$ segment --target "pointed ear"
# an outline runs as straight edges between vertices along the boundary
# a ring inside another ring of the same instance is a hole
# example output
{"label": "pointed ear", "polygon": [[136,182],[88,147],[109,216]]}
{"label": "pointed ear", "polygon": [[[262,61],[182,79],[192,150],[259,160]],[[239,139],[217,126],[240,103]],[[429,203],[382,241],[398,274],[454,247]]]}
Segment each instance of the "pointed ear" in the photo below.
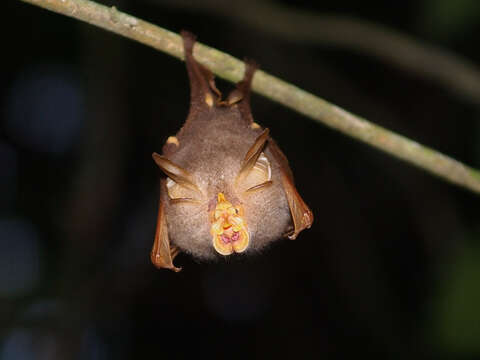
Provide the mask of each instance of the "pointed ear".
{"label": "pointed ear", "polygon": [[221,96],[220,92],[216,87],[213,73],[205,67],[198,63],[193,56],[193,48],[196,41],[195,35],[182,29],[181,34],[183,40],[185,60],[190,81],[191,97],[191,105],[195,104],[197,106],[206,106],[211,107],[218,102]]}
{"label": "pointed ear", "polygon": [[156,153],[152,153],[152,157],[155,162],[166,175],[176,183],[195,191],[200,192],[200,191],[196,185],[192,175],[187,171],[180,166],[167,159],[167,158]]}
{"label": "pointed ear", "polygon": [[[237,184],[244,181],[248,177],[252,174],[252,170],[257,169],[259,173],[258,172],[259,181],[263,176],[264,178],[262,182],[270,180],[271,173],[270,164],[268,160],[263,153],[264,148],[268,139],[269,129],[267,128],[258,136],[254,143],[247,152],[244,159],[240,170],[237,176],[236,181]],[[258,181],[250,186],[258,185],[261,182]]]}
{"label": "pointed ear", "polygon": [[267,139],[268,141],[269,130],[267,127],[257,138],[254,143],[247,152],[243,161],[241,169],[239,175],[248,171],[252,168],[259,157],[265,146]]}
{"label": "pointed ear", "polygon": [[179,252],[178,248],[174,246],[171,247],[170,244],[164,210],[164,205],[160,200],[157,222],[156,232],[153,247],[151,253],[151,260],[154,265],[158,268],[164,268],[179,272],[182,268],[178,268],[173,265],[173,260]]}
{"label": "pointed ear", "polygon": [[294,228],[292,233],[288,235],[289,239],[294,240],[303,229],[310,228],[313,222],[313,214],[309,208],[305,203],[299,194],[291,179],[284,172],[282,175],[282,182],[285,193],[290,210],[293,222]]}

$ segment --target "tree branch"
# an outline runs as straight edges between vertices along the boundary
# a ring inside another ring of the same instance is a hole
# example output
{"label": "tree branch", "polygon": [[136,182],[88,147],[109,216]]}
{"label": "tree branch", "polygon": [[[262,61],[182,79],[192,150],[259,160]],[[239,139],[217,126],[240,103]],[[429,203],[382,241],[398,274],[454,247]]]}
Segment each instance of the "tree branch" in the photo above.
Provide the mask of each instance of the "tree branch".
{"label": "tree branch", "polygon": [[442,86],[465,99],[480,106],[480,70],[476,65],[459,55],[413,38],[399,31],[351,17],[327,14],[319,14],[303,11],[293,7],[284,6],[270,0],[245,0],[231,1],[205,0],[200,1],[182,0],[149,0],[154,3],[172,7],[182,7],[206,12],[229,18],[236,22],[276,36],[280,38],[302,44],[313,44],[347,49],[354,52],[377,58],[400,69],[420,75]]}
{"label": "tree branch", "polygon": [[[295,86],[262,71],[257,71],[253,80],[253,90],[302,114],[394,156],[417,166],[445,180],[480,194],[480,172],[460,162],[434,150],[365,120],[319,98]],[[21,0],[80,20],[137,41],[178,58],[183,59],[182,41],[179,35],[119,11],[114,7],[110,8],[87,0]],[[198,43],[194,53],[197,60],[219,76],[235,83],[242,78],[244,70],[243,62],[225,53]]]}

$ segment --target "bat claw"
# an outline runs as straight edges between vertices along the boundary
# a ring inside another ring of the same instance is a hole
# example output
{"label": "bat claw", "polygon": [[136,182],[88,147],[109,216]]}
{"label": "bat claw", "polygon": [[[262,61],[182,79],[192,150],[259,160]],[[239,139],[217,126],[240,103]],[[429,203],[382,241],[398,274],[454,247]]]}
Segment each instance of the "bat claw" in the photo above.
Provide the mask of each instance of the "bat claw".
{"label": "bat claw", "polygon": [[172,262],[168,263],[170,264],[165,263],[164,259],[162,259],[160,255],[156,255],[152,253],[151,256],[151,260],[154,266],[158,269],[167,269],[171,270],[175,272],[180,272],[182,269],[183,268],[174,266]]}

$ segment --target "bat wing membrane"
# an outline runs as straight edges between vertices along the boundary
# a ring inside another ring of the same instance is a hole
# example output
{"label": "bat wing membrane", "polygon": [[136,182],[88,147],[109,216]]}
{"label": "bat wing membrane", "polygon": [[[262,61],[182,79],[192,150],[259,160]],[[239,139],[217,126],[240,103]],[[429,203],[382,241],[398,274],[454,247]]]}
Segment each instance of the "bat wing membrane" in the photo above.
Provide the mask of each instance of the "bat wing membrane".
{"label": "bat wing membrane", "polygon": [[178,248],[174,246],[170,246],[170,241],[169,241],[167,225],[164,210],[164,203],[160,200],[155,237],[153,247],[151,253],[151,260],[154,265],[158,268],[165,268],[178,272],[182,269],[173,265],[173,260],[179,252]]}
{"label": "bat wing membrane", "polygon": [[295,239],[302,230],[310,228],[314,219],[313,214],[298,192],[294,184],[292,174],[287,159],[273,139],[269,138],[269,148],[274,157],[280,164],[282,174],[281,175],[281,179],[291,214],[293,223],[293,231],[287,235],[289,239]]}
{"label": "bat wing membrane", "polygon": [[282,182],[286,197],[289,205],[290,211],[292,217],[294,228],[292,233],[288,234],[288,239],[294,240],[303,229],[310,228],[313,222],[313,214],[309,208],[303,200],[296,189],[292,181],[286,174],[282,174]]}

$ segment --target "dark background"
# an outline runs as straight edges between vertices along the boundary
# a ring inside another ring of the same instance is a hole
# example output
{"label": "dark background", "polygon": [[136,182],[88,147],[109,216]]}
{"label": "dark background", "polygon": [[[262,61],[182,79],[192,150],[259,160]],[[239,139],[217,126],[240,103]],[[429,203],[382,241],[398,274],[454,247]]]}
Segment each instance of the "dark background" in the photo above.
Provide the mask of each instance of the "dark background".
{"label": "dark background", "polygon": [[[299,190],[315,214],[315,224],[295,241],[278,241],[261,256],[212,264],[200,263],[183,254],[175,262],[185,269],[179,273],[156,270],[149,261],[156,217],[159,172],[150,155],[161,150],[162,143],[179,129],[187,114],[189,98],[188,78],[183,63],[165,54],[97,28],[18,1],[2,2],[2,55],[0,99],[0,359],[82,359],[219,358],[391,358],[480,359],[480,295],[479,198],[474,195],[331,130],[280,105],[254,94],[252,100],[254,118],[270,131],[289,158]],[[225,2],[147,1],[102,2],[176,32],[187,29],[197,34],[200,41],[233,55],[255,59],[263,69],[370,120],[448,154],[472,166],[480,167],[480,101],[383,58],[334,43],[303,41],[301,37],[279,35],[241,20],[242,1],[231,1],[225,12]],[[480,4],[477,0],[369,1],[281,1],[268,4],[319,17],[330,15],[365,21],[405,34],[420,43],[437,46],[479,66]],[[295,26],[286,23],[283,31],[295,34]],[[231,85],[221,81],[219,86],[227,92]]]}

